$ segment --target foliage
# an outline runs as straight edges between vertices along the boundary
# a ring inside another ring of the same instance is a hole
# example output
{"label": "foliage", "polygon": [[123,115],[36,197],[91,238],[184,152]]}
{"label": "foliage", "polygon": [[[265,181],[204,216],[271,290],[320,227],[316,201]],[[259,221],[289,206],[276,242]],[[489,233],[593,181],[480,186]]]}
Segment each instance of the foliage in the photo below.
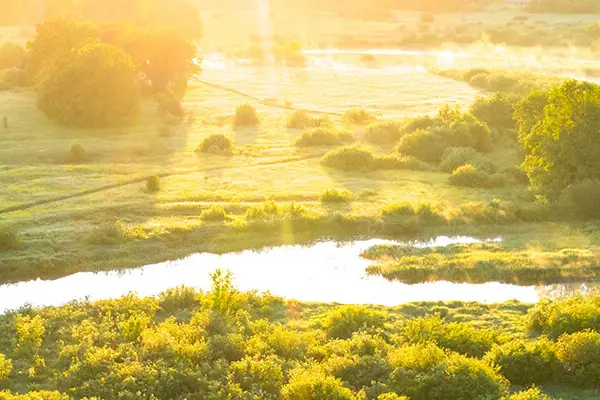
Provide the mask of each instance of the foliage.
{"label": "foliage", "polygon": [[344,387],[341,381],[325,374],[322,370],[313,368],[313,369],[293,371],[289,383],[285,385],[282,391],[282,396],[283,400],[302,400],[309,399],[332,400],[356,400],[350,389]]}
{"label": "foliage", "polygon": [[534,387],[522,392],[516,393],[507,398],[507,400],[553,400],[549,396],[543,393],[538,387]]}
{"label": "foliage", "polygon": [[4,354],[0,353],[0,382],[8,378],[12,371],[13,365],[11,360],[7,358]]}
{"label": "foliage", "polygon": [[273,52],[276,62],[286,65],[288,67],[297,68],[306,67],[306,56],[302,53],[303,48],[302,43],[297,41],[292,41],[290,42],[280,42],[275,44],[273,48]]}
{"label": "foliage", "polygon": [[300,138],[295,142],[295,146],[300,147],[325,146],[330,146],[351,143],[355,141],[354,135],[348,131],[342,131],[329,127],[320,127],[304,132]]}
{"label": "foliage", "polygon": [[446,149],[439,167],[440,170],[444,172],[451,173],[460,167],[468,164],[473,166],[480,170],[491,174],[495,172],[495,166],[489,159],[471,147],[452,147],[447,149]]}
{"label": "foliage", "polygon": [[580,182],[572,184],[565,188],[562,192],[559,199],[560,204],[565,211],[573,217],[581,219],[596,219],[600,218],[600,179],[586,179]]}
{"label": "foliage", "polygon": [[160,177],[157,175],[152,175],[147,178],[146,185],[146,187],[149,192],[158,192],[160,189]]}
{"label": "foliage", "polygon": [[375,156],[374,169],[383,170],[402,170],[425,171],[431,170],[430,165],[414,157],[404,155],[397,153],[390,154],[376,157]]}
{"label": "foliage", "polygon": [[402,124],[396,121],[383,121],[369,125],[365,134],[365,140],[370,143],[378,145],[389,145],[397,143],[403,135]]}
{"label": "foliage", "polygon": [[356,108],[348,110],[344,113],[343,120],[348,123],[356,125],[365,125],[373,121],[376,118],[372,114],[365,110],[360,108]]}
{"label": "foliage", "polygon": [[139,96],[135,68],[128,54],[115,46],[93,42],[89,42],[76,51],[65,56],[68,60],[67,64],[61,69],[56,71],[41,84],[38,105],[48,116],[65,125],[93,128],[120,125],[136,120],[139,114]]}
{"label": "foliage", "polygon": [[208,208],[203,210],[200,215],[200,219],[204,221],[220,222],[225,221],[228,217],[227,212],[223,206],[214,204],[211,204]]}
{"label": "foliage", "polygon": [[561,336],[556,344],[557,354],[564,370],[564,378],[569,382],[580,387],[591,387],[596,388],[600,387],[600,365],[598,365],[598,360],[600,356],[600,334],[596,331],[585,331],[567,335]]}
{"label": "foliage", "polygon": [[349,338],[356,332],[363,330],[370,330],[382,328],[386,318],[386,313],[376,311],[360,306],[349,305],[347,306],[342,306],[330,312],[324,317],[323,326],[329,337],[336,338]]}
{"label": "foliage", "polygon": [[555,352],[555,344],[545,338],[541,338],[535,341],[519,340],[513,340],[501,345],[495,346],[485,357],[488,362],[500,368],[500,373],[512,383],[520,385],[542,384],[551,382],[555,379],[559,362]]}
{"label": "foliage", "polygon": [[515,127],[515,122],[513,118],[513,115],[515,111],[515,102],[504,93],[498,93],[489,98],[478,98],[472,105],[470,110],[473,115],[493,128],[511,129]]}
{"label": "foliage", "polygon": [[303,111],[295,111],[288,117],[287,126],[288,128],[297,129],[304,129],[311,128],[324,127],[329,126],[331,122],[326,116],[320,117],[314,117],[310,116],[307,112]]}
{"label": "foliage", "polygon": [[553,301],[545,300],[535,305],[529,312],[525,321],[526,326],[530,331],[548,335],[554,338],[566,333],[569,334],[579,332],[590,329],[596,330],[600,330],[600,297],[596,296],[583,297],[578,296],[560,301]]}
{"label": "foliage", "polygon": [[[533,187],[555,200],[563,190],[570,185],[588,179],[600,179],[600,168],[596,162],[600,154],[600,147],[589,144],[594,143],[597,132],[600,128],[600,86],[584,82],[570,81],[551,91],[543,114],[537,116],[537,122],[530,131],[525,130],[531,123],[525,122],[536,118],[527,114],[520,118],[521,130],[520,139],[527,153],[525,158],[524,167],[530,178]],[[527,113],[539,107],[523,107],[522,113]]]}
{"label": "foliage", "polygon": [[202,140],[196,151],[201,153],[216,154],[229,155],[233,154],[233,143],[230,137],[223,134],[213,134]]}
{"label": "foliage", "polygon": [[506,184],[506,180],[503,175],[495,174],[490,174],[484,171],[477,169],[474,165],[466,164],[455,169],[449,179],[451,185],[463,187],[486,188],[491,188],[504,186]]}
{"label": "foliage", "polygon": [[327,167],[338,169],[344,171],[368,171],[373,169],[375,161],[375,157],[371,151],[363,146],[348,146],[328,152],[321,160],[321,164]]}
{"label": "foliage", "polygon": [[351,202],[353,198],[352,193],[346,190],[339,190],[335,188],[331,188],[323,192],[320,196],[320,201],[323,203],[344,203]]}
{"label": "foliage", "polygon": [[236,110],[233,123],[234,127],[249,126],[253,126],[259,124],[259,118],[255,108],[249,104],[243,104],[238,106]]}

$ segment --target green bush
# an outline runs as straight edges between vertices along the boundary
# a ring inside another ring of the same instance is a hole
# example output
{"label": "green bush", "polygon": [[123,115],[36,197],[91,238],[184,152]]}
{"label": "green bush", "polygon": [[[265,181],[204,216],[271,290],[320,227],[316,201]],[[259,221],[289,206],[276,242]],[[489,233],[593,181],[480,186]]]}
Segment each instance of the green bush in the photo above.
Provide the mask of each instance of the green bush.
{"label": "green bush", "polygon": [[397,146],[396,151],[400,153],[415,157],[421,161],[436,163],[440,161],[447,146],[442,137],[435,133],[428,130],[421,129],[408,134],[404,135]]}
{"label": "green bush", "polygon": [[569,334],[590,329],[595,330],[600,330],[600,296],[593,294],[587,297],[579,296],[555,301],[545,300],[538,303],[529,311],[525,319],[525,325],[531,332],[547,335],[555,339],[565,333]]}
{"label": "green bush", "polygon": [[504,186],[506,183],[506,179],[503,175],[495,174],[490,174],[484,171],[478,169],[472,165],[466,164],[456,169],[449,178],[449,184],[454,186],[478,188],[492,188]]}
{"label": "green bush", "polygon": [[160,191],[160,177],[157,175],[153,175],[148,177],[146,183],[146,187],[149,192],[156,192]]}
{"label": "green bush", "polygon": [[511,100],[505,93],[496,93],[493,97],[487,98],[478,98],[471,106],[470,110],[473,115],[490,126],[496,128],[511,129],[515,128],[516,124],[513,118],[516,101]]}
{"label": "green bush", "polygon": [[403,336],[410,344],[417,344],[436,343],[439,347],[457,352],[466,355],[474,357],[481,357],[489,351],[497,339],[497,334],[491,330],[483,329],[478,329],[469,324],[456,322],[444,323],[439,316],[412,319],[407,321],[403,331]]}
{"label": "green bush", "polygon": [[273,49],[273,52],[276,62],[285,64],[286,66],[294,68],[298,68],[305,67],[307,61],[306,57],[303,53],[303,47],[301,42],[295,41],[289,42],[280,42],[275,45]]}
{"label": "green bush", "polygon": [[85,150],[81,144],[77,143],[73,143],[70,148],[68,160],[72,163],[79,163],[84,161],[86,157],[86,153]]}
{"label": "green bush", "polygon": [[353,133],[346,131],[342,131],[332,128],[316,128],[312,130],[304,132],[300,138],[295,142],[295,146],[300,147],[325,146],[331,146],[352,143],[355,139]]}
{"label": "green bush", "polygon": [[397,143],[401,138],[403,134],[402,128],[402,124],[396,121],[384,121],[378,122],[372,124],[367,127],[367,131],[365,135],[365,140],[370,143],[378,145],[389,145]]}
{"label": "green bush", "polygon": [[358,355],[334,356],[328,359],[325,368],[327,372],[342,380],[345,385],[357,391],[365,387],[369,387],[374,382],[378,382],[385,381],[391,372],[388,361],[382,355],[375,354]]}
{"label": "green bush", "polygon": [[4,354],[0,353],[0,382],[8,378],[9,375],[11,374],[13,365],[11,360],[7,358]]}
{"label": "green bush", "polygon": [[227,212],[223,206],[219,205],[212,204],[211,206],[203,210],[200,215],[200,219],[204,221],[218,222],[225,221],[228,217]]}
{"label": "green bush", "polygon": [[312,369],[292,371],[289,382],[283,387],[282,394],[283,400],[306,400],[310,399],[329,400],[357,400],[350,389],[346,388],[340,380],[326,375],[320,368],[312,368]]}
{"label": "green bush", "polygon": [[260,121],[256,109],[252,105],[248,104],[243,104],[237,107],[234,118],[234,127],[251,126],[258,125]]}
{"label": "green bush", "polygon": [[502,172],[506,175],[512,178],[514,182],[525,185],[529,185],[529,178],[527,174],[520,165],[515,165],[504,169]]}
{"label": "green bush", "polygon": [[415,117],[407,120],[402,127],[402,134],[410,133],[414,132],[418,130],[426,130],[432,127],[436,124],[436,120],[428,116],[422,116],[418,117]]}
{"label": "green bush", "polygon": [[276,399],[280,397],[281,392],[284,382],[283,372],[281,363],[276,356],[270,356],[263,359],[246,357],[238,361],[232,363],[229,369],[229,383],[234,385],[238,391],[240,398],[248,398],[248,395],[253,395],[258,399]]}
{"label": "green bush", "polygon": [[525,391],[514,394],[508,397],[507,400],[552,400],[552,398],[545,394],[537,387],[533,387]]}
{"label": "green bush", "polygon": [[287,123],[287,128],[298,129],[304,129],[311,128],[324,127],[328,126],[332,123],[326,116],[320,117],[314,117],[310,116],[307,112],[303,111],[294,111],[289,117]]}
{"label": "green bush", "polygon": [[386,314],[382,312],[369,309],[365,307],[352,305],[341,306],[331,311],[324,316],[323,327],[330,338],[350,338],[356,332],[363,330],[369,330],[382,328],[387,318]]}
{"label": "green bush", "polygon": [[365,125],[375,120],[375,118],[372,114],[365,110],[360,108],[355,108],[357,109],[352,109],[345,112],[343,119],[345,122],[357,125]]}
{"label": "green bush", "polygon": [[320,196],[320,201],[323,203],[347,203],[352,201],[353,197],[352,193],[346,190],[339,190],[334,188],[330,188],[323,192]]}
{"label": "green bush", "polygon": [[0,229],[0,251],[7,251],[16,249],[20,247],[21,242],[18,231],[16,229],[6,226],[2,226]]}
{"label": "green bush", "polygon": [[584,219],[596,219],[600,218],[600,180],[596,179],[587,179],[581,182],[569,185],[561,194],[559,201],[561,206],[567,214],[575,218]]}
{"label": "green bush", "polygon": [[196,152],[204,153],[224,155],[229,155],[233,154],[233,143],[231,139],[227,136],[223,134],[213,134],[203,139],[198,147]]}
{"label": "green bush", "polygon": [[161,293],[158,297],[159,305],[162,310],[168,313],[175,313],[181,310],[190,310],[199,306],[199,302],[197,299],[197,294],[195,289],[183,286],[178,286],[180,287],[171,288]]}
{"label": "green bush", "polygon": [[439,166],[439,169],[444,172],[451,173],[460,167],[469,164],[476,167],[479,170],[489,173],[495,173],[495,167],[492,162],[476,150],[470,147],[452,147],[447,149]]}
{"label": "green bush", "polygon": [[369,149],[359,146],[348,146],[342,148],[330,151],[321,159],[321,164],[327,167],[338,169],[344,171],[371,171],[374,167],[375,161],[375,157]]}
{"label": "green bush", "polygon": [[556,344],[557,354],[563,368],[564,379],[574,385],[581,387],[600,388],[600,333],[593,331],[585,331],[561,336]]}
{"label": "green bush", "polygon": [[552,382],[555,377],[559,363],[556,355],[554,343],[544,338],[535,341],[517,340],[513,340],[504,344],[493,347],[490,352],[484,358],[493,365],[498,366],[501,374],[509,380],[512,384],[521,385],[541,384]]}

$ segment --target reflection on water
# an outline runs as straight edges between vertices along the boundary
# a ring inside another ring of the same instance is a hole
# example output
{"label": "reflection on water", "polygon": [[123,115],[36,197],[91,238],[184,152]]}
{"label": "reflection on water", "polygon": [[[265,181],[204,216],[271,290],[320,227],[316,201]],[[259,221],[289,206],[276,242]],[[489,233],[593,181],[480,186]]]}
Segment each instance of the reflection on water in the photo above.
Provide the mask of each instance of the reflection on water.
{"label": "reflection on water", "polygon": [[[26,304],[41,306],[64,304],[73,300],[88,298],[92,300],[119,297],[132,291],[141,296],[155,295],[169,288],[182,285],[205,290],[210,288],[209,273],[219,268],[229,270],[234,274],[236,286],[242,291],[255,290],[271,293],[285,298],[307,301],[366,304],[378,304],[390,306],[417,301],[473,301],[489,303],[508,301],[514,299],[524,302],[536,302],[542,297],[554,297],[589,291],[590,285],[573,283],[540,287],[527,287],[495,283],[479,284],[457,284],[446,282],[438,282],[410,285],[389,281],[377,276],[368,276],[365,270],[371,262],[360,257],[361,252],[374,245],[400,244],[392,241],[376,239],[346,243],[326,242],[310,246],[283,246],[260,251],[249,251],[219,255],[205,253],[193,255],[185,259],[148,266],[136,269],[96,273],[79,273],[54,281],[32,281],[9,285],[0,286],[0,310],[14,309]],[[476,239],[465,237],[440,237],[430,242],[411,244],[420,247],[436,247],[454,244],[477,243]]]}

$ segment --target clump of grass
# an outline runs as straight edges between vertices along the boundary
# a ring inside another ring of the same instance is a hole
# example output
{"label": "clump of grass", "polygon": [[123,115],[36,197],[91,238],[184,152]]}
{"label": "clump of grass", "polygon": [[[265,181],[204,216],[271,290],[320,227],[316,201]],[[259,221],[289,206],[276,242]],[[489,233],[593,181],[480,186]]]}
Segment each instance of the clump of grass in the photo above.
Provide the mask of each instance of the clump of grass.
{"label": "clump of grass", "polygon": [[505,176],[500,174],[490,174],[477,168],[470,164],[466,164],[457,168],[452,174],[449,179],[449,184],[454,186],[478,188],[494,188],[504,186],[507,182]]}
{"label": "clump of grass", "polygon": [[251,207],[246,210],[245,216],[247,220],[254,220],[263,219],[275,216],[280,215],[281,211],[280,207],[272,200],[269,200],[259,204]]}
{"label": "clump of grass", "polygon": [[200,219],[204,221],[217,222],[225,221],[228,217],[227,211],[223,206],[219,205],[212,204],[209,208],[203,210],[200,215]]}
{"label": "clump of grass", "polygon": [[160,177],[157,175],[152,175],[147,178],[146,185],[148,192],[156,193],[156,192],[160,191]]}
{"label": "clump of grass", "polygon": [[351,132],[338,130],[334,128],[317,128],[315,129],[304,132],[300,138],[295,142],[295,146],[300,147],[326,146],[330,146],[351,143],[356,139]]}
{"label": "clump of grass", "polygon": [[223,134],[213,134],[202,140],[196,151],[200,153],[204,153],[222,155],[233,155],[233,143],[231,139],[227,136]]}
{"label": "clump of grass", "polygon": [[439,170],[449,173],[453,172],[460,167],[469,164],[476,167],[478,169],[490,173],[495,173],[495,166],[487,157],[470,147],[453,147],[447,149],[439,166]]}
{"label": "clump of grass", "polygon": [[402,123],[395,121],[383,121],[374,123],[368,126],[365,136],[365,140],[370,143],[378,145],[389,145],[397,143],[401,138],[404,132],[402,130]]}
{"label": "clump of grass", "polygon": [[243,104],[238,106],[236,110],[233,123],[234,127],[251,126],[258,125],[260,121],[255,107],[249,104]]}
{"label": "clump of grass", "polygon": [[321,127],[329,126],[332,122],[326,116],[318,117],[314,117],[310,116],[307,112],[299,110],[301,111],[295,111],[290,115],[286,124],[288,128],[297,129],[303,129]]}
{"label": "clump of grass", "polygon": [[371,171],[374,167],[375,157],[369,149],[361,146],[348,146],[328,152],[321,160],[321,164],[327,167],[338,169],[344,171]]}
{"label": "clump of grass", "polygon": [[87,238],[88,243],[95,245],[104,245],[109,246],[121,244],[125,241],[126,237],[122,224],[118,223],[110,223],[97,227],[90,232]]}
{"label": "clump of grass", "polygon": [[81,144],[77,143],[73,143],[70,148],[68,160],[72,163],[80,163],[84,161],[86,157],[86,154],[85,150]]}
{"label": "clump of grass", "polygon": [[335,188],[331,188],[323,192],[320,196],[320,201],[323,203],[347,203],[353,201],[353,195],[350,191],[344,190],[339,190]]}
{"label": "clump of grass", "polygon": [[7,251],[16,249],[21,246],[21,242],[18,231],[11,227],[4,226],[0,228],[0,251]]}
{"label": "clump of grass", "polygon": [[372,114],[365,110],[360,108],[357,108],[346,111],[343,117],[343,119],[345,122],[357,125],[366,125],[372,122],[376,119]]}

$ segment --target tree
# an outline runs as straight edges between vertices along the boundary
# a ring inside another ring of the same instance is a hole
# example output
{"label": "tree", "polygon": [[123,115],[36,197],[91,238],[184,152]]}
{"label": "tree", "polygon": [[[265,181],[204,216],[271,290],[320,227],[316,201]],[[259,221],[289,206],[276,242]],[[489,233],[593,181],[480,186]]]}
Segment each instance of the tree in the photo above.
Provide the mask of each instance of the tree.
{"label": "tree", "polygon": [[579,82],[572,80],[554,89],[549,94],[547,104],[542,115],[537,115],[544,101],[541,95],[530,96],[530,101],[521,106],[517,112],[523,114],[517,118],[521,128],[520,139],[527,153],[523,166],[529,177],[533,186],[551,199],[556,199],[565,188],[572,184],[588,179],[600,179],[600,141],[600,86],[591,83]]}
{"label": "tree", "polygon": [[123,50],[113,45],[100,43],[90,39],[86,44],[77,50],[70,53],[63,68],[58,70],[44,81],[40,88],[39,97],[39,106],[47,115],[64,125],[86,127],[100,127],[121,125],[136,119],[139,114],[139,99],[138,80],[135,67],[129,55]]}

